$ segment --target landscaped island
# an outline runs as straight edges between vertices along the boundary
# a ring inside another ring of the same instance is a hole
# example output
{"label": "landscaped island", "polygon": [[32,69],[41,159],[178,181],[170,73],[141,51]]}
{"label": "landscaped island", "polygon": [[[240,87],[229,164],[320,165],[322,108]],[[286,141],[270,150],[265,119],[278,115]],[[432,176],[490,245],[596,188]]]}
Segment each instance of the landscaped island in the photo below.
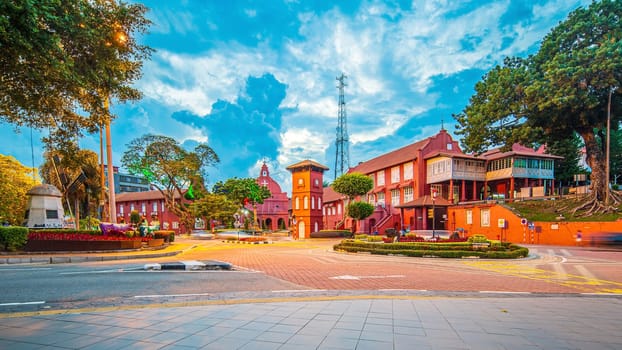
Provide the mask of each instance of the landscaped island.
{"label": "landscaped island", "polygon": [[475,235],[466,240],[459,241],[455,240],[442,240],[427,241],[422,238],[418,239],[409,238],[407,242],[389,242],[381,236],[373,236],[357,235],[356,239],[347,239],[342,241],[333,247],[335,251],[339,251],[359,253],[368,253],[382,255],[395,255],[417,257],[460,258],[475,258],[508,259],[523,258],[528,256],[529,249],[507,242],[503,242],[492,240],[488,240],[484,235]]}

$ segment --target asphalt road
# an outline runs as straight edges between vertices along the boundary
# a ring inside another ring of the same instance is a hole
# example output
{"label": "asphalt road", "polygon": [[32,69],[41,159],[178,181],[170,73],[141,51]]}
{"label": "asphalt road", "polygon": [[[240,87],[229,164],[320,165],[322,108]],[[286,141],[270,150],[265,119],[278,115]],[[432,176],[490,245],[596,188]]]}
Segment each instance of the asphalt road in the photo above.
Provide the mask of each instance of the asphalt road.
{"label": "asphalt road", "polygon": [[[518,260],[486,260],[417,258],[338,253],[331,250],[334,241],[324,239],[256,245],[244,245],[213,241],[197,241],[194,248],[174,257],[93,263],[37,265],[0,265],[0,313],[7,313],[130,305],[191,303],[196,301],[328,295],[464,295],[474,296],[530,294],[540,296],[565,294],[582,295],[605,294],[622,297],[622,251],[567,247],[531,246],[530,258]],[[145,271],[144,264],[163,263],[180,260],[220,260],[234,265],[234,271]]]}

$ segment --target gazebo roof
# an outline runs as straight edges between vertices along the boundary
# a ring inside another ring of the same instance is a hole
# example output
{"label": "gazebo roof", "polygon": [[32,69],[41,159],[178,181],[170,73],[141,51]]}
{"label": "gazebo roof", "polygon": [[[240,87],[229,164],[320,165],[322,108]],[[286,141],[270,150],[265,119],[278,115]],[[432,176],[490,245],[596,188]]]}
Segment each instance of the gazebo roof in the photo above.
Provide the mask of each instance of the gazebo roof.
{"label": "gazebo roof", "polygon": [[433,200],[430,195],[424,195],[424,196],[417,198],[412,201],[394,206],[397,208],[404,208],[425,207],[438,206],[445,207],[453,205],[453,204],[444,198],[438,197]]}

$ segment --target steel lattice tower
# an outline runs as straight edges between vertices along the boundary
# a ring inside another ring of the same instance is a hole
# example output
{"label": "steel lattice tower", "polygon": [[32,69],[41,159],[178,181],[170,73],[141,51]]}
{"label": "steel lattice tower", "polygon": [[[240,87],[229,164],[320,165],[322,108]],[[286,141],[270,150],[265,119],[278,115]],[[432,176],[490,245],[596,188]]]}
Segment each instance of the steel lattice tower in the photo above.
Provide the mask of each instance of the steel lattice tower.
{"label": "steel lattice tower", "polygon": [[342,72],[341,76],[335,78],[338,82],[337,88],[339,89],[338,116],[338,123],[336,137],[336,147],[335,170],[335,179],[349,170],[349,139],[347,129],[347,120],[344,94],[345,82],[346,77]]}

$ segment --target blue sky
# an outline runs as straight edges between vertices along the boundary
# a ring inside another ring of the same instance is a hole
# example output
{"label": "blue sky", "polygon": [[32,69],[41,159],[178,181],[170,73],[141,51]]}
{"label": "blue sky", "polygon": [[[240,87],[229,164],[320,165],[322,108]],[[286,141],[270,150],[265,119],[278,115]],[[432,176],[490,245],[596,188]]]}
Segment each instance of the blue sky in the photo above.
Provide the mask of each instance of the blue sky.
{"label": "blue sky", "polygon": [[[112,126],[113,160],[118,166],[126,144],[146,133],[171,136],[188,147],[204,141],[213,148],[222,160],[217,167],[209,169],[209,184],[232,177],[256,177],[263,162],[267,162],[273,178],[280,182],[284,191],[290,192],[290,174],[284,168],[303,159],[312,159],[330,167],[324,177],[331,182],[334,174],[338,92],[336,77],[343,73],[348,77],[345,96],[350,144],[350,164],[353,165],[437,133],[442,125],[452,133],[455,123],[452,114],[460,112],[468,102],[476,82],[506,56],[525,56],[537,50],[541,39],[573,10],[591,3],[585,0],[455,1],[446,0],[382,1],[342,0],[331,1],[278,0],[202,0],[168,1],[142,1],[149,8],[148,17],[154,22],[149,33],[140,40],[156,50],[144,67],[142,79],[135,84],[144,94],[143,100],[128,104],[113,104],[112,111],[117,117]],[[12,125],[0,123],[0,136],[4,141],[0,153],[13,156],[28,166],[41,164],[40,132],[34,131],[32,148],[29,128],[16,131]],[[97,134],[81,138],[80,146],[99,152],[99,139]]]}

